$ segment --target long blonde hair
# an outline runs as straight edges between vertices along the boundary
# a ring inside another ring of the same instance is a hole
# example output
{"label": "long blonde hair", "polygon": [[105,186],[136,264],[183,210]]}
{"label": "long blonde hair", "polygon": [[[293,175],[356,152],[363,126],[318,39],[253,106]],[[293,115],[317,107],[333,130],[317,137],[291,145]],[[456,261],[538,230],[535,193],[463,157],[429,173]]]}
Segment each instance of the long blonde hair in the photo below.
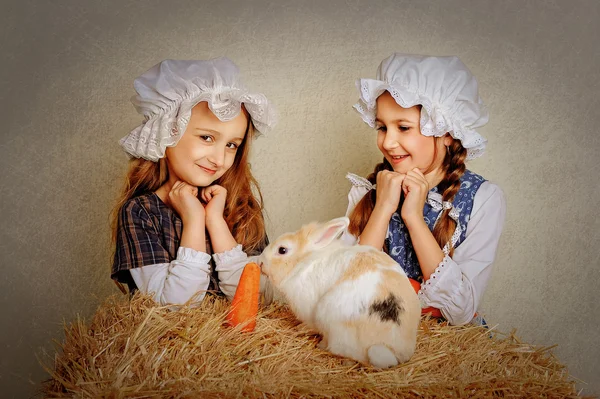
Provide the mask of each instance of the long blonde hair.
{"label": "long blonde hair", "polygon": [[[225,220],[236,241],[243,246],[245,251],[251,253],[262,249],[266,243],[265,225],[262,213],[263,209],[263,200],[259,185],[251,172],[248,162],[250,147],[254,134],[254,126],[250,118],[245,136],[236,154],[233,164],[222,177],[214,182],[224,187],[228,191],[224,213]],[[168,168],[165,159],[161,158],[157,163],[143,159],[131,159],[124,187],[111,214],[112,239],[115,244],[119,227],[119,213],[126,202],[135,197],[153,192],[162,186],[169,178]]]}
{"label": "long blonde hair", "polygon": [[[439,192],[442,193],[443,201],[447,201],[452,202],[460,187],[460,179],[463,175],[466,169],[465,161],[468,151],[464,148],[459,140],[454,139],[449,146],[441,166],[444,173],[444,177],[438,186]],[[375,190],[370,190],[359,202],[351,213],[350,218],[349,232],[358,237],[364,229],[370,217],[375,205],[376,199],[376,194]],[[449,215],[450,210],[443,210],[441,215],[432,232],[434,237],[442,249],[450,239],[456,227],[456,222]],[[372,184],[376,184],[376,178],[378,173],[383,170],[394,170],[389,162],[384,158],[383,162],[376,165],[374,170],[367,178]],[[441,137],[434,137],[434,161],[437,157],[437,153],[438,143]],[[450,255],[454,253],[454,248],[450,248]],[[400,202],[399,210],[403,204]]]}

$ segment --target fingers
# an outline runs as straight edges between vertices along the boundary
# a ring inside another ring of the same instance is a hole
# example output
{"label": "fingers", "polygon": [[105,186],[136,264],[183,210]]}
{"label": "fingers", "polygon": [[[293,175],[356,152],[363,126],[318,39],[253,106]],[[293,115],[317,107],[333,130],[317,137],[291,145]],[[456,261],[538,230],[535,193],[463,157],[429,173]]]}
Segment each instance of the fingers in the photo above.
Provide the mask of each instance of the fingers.
{"label": "fingers", "polygon": [[428,183],[423,174],[417,169],[408,172],[405,179],[403,181],[402,185],[402,189],[405,195],[409,192],[417,189],[422,192],[428,192],[429,188]]}
{"label": "fingers", "polygon": [[187,183],[183,181],[177,180],[173,185],[170,192],[169,193],[170,196],[173,195],[192,194],[190,195],[197,196],[198,194],[198,188]]}
{"label": "fingers", "polygon": [[428,184],[426,180],[424,180],[419,177],[418,177],[407,175],[403,182],[403,186],[407,185],[414,188],[414,187],[419,186],[417,187],[422,188],[426,189]]}
{"label": "fingers", "polygon": [[208,187],[206,187],[201,190],[201,198],[203,202],[208,203],[212,197],[212,194],[210,190],[209,191],[210,186]]}
{"label": "fingers", "polygon": [[183,182],[179,181],[176,181],[171,188],[171,189],[168,194],[170,198],[172,198],[179,195],[180,194],[180,190]]}
{"label": "fingers", "polygon": [[[169,194],[171,196],[178,196],[187,194],[191,194],[197,197],[199,191],[198,187],[189,184],[183,181],[177,180],[173,185]],[[227,190],[223,187],[219,185],[213,185],[206,187],[202,188],[200,192],[200,198],[203,202],[208,203],[212,199],[217,196],[226,196]]]}
{"label": "fingers", "polygon": [[423,174],[419,168],[415,168],[408,173],[412,173],[411,172],[420,176],[424,179],[425,179],[425,175]]}
{"label": "fingers", "polygon": [[181,188],[185,183],[183,181],[177,180],[173,185],[171,188],[171,191],[177,190]]}
{"label": "fingers", "polygon": [[385,186],[399,187],[406,176],[407,175],[392,171],[384,170],[379,172],[377,176],[376,181],[378,187]]}
{"label": "fingers", "polygon": [[401,195],[402,183],[406,176],[406,175],[391,171],[385,170],[378,173],[376,181],[377,185],[376,194],[376,206],[385,213],[391,214],[396,211],[401,200]]}
{"label": "fingers", "polygon": [[405,196],[411,191],[413,191],[416,187],[420,188],[420,186],[418,182],[414,177],[410,176],[407,175],[402,184],[402,190]]}
{"label": "fingers", "polygon": [[408,176],[412,177],[412,178],[422,182],[427,183],[426,177],[425,176],[418,168],[414,168],[414,169],[408,172],[407,175]]}
{"label": "fingers", "polygon": [[201,190],[201,199],[207,203],[213,198],[220,195],[226,195],[227,192],[225,188],[219,185],[213,185],[206,187]]}

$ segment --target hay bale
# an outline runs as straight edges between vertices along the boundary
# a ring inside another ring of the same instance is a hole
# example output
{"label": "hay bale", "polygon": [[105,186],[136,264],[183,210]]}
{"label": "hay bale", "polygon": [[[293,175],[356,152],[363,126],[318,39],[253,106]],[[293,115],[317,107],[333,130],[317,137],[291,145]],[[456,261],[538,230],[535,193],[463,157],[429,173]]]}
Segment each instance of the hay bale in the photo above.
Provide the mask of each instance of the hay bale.
{"label": "hay bale", "polygon": [[423,397],[529,397],[564,398],[577,397],[573,379],[547,348],[534,347],[518,340],[513,333],[504,335],[477,326],[455,327],[424,318],[420,326],[416,352],[409,362],[387,370],[381,371],[330,354],[316,348],[319,336],[299,322],[284,305],[274,304],[261,311],[255,332],[242,333],[223,324],[229,303],[219,297],[207,296],[200,308],[169,311],[167,307],[159,307],[147,296],[137,295],[130,301],[122,297],[111,297],[98,310],[89,324],[79,320],[65,326],[65,341],[57,344],[55,358],[46,360],[45,367],[52,377],[42,385],[45,397],[142,398],[152,397],[279,398],[347,397],[352,398]]}

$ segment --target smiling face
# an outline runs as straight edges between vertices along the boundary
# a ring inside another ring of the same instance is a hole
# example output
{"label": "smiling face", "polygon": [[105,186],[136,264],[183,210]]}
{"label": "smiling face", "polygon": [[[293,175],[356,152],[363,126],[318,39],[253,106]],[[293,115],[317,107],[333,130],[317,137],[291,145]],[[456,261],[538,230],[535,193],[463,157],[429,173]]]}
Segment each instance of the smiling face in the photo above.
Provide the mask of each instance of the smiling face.
{"label": "smiling face", "polygon": [[436,173],[440,168],[446,152],[445,145],[449,145],[452,140],[448,135],[442,140],[436,140],[432,137],[422,135],[420,129],[420,106],[414,106],[410,108],[403,108],[397,104],[394,98],[387,91],[378,97],[377,102],[376,128],[378,132],[377,145],[380,150],[396,172],[405,174],[409,171],[418,168],[424,173]]}
{"label": "smiling face", "polygon": [[248,126],[248,118],[246,113],[242,112],[232,120],[225,122],[220,121],[210,110],[206,102],[201,102],[192,109],[191,117],[186,129],[176,146],[166,148],[166,157],[169,173],[169,179],[171,183],[181,180],[193,186],[202,187],[208,186],[218,179],[233,165],[238,148],[243,142]]}

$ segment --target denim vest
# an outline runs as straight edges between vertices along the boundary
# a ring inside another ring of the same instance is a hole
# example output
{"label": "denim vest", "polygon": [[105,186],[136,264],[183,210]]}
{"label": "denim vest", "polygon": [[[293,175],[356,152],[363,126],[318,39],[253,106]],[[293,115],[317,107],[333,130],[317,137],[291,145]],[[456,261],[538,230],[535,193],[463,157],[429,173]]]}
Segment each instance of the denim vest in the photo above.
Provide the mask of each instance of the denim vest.
{"label": "denim vest", "polygon": [[[392,215],[389,225],[385,242],[389,255],[398,262],[409,278],[422,282],[422,276],[421,269],[410,238],[408,230],[398,212]],[[472,211],[475,194],[485,179],[479,175],[467,170],[460,179],[460,188],[452,202],[453,209],[451,212],[457,222],[457,229],[460,234],[456,235],[453,246],[456,248],[466,237],[467,226]],[[425,221],[431,232],[443,208],[440,203],[436,205],[435,198],[439,199],[438,187],[433,187],[428,194],[428,199],[425,203],[423,211]]]}

